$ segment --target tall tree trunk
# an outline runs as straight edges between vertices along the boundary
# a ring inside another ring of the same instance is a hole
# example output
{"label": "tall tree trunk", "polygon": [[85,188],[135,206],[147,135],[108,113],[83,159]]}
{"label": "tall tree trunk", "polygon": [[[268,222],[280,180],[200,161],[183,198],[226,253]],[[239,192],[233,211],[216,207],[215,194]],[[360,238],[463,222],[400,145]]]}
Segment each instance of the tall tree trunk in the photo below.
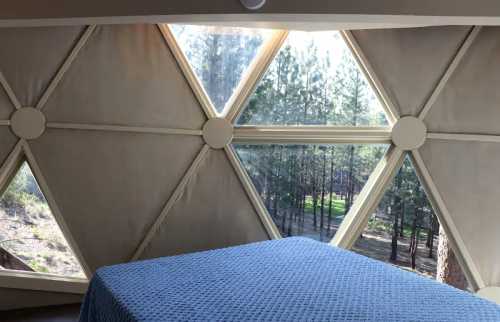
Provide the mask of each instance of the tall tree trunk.
{"label": "tall tree trunk", "polygon": [[400,195],[401,191],[402,181],[403,180],[402,175],[402,167],[398,172],[396,176],[396,184],[395,191],[393,199],[393,204],[391,208],[391,212],[394,217],[393,227],[392,231],[391,250],[390,260],[394,262],[397,260],[398,240],[398,236],[400,232],[398,228],[398,224],[399,218],[398,214],[402,211],[402,200]]}
{"label": "tall tree trunk", "polygon": [[324,217],[325,199],[326,179],[326,147],[323,151],[322,180],[321,192],[320,211],[320,240],[324,239],[323,238],[324,222]]}
{"label": "tall tree trunk", "polygon": [[404,236],[404,228],[405,220],[404,222],[405,216],[405,205],[403,202],[402,207],[402,211],[400,215],[400,227],[399,237],[403,238]]}
{"label": "tall tree trunk", "polygon": [[330,184],[329,193],[330,199],[329,197],[328,216],[328,221],[327,234],[330,235],[331,229],[332,216],[333,206],[333,198],[334,192],[333,194],[334,184],[334,159],[335,149],[332,145],[331,150],[330,173]]}
{"label": "tall tree trunk", "polygon": [[316,145],[313,149],[312,160],[312,185],[313,217],[313,222],[314,230],[317,230],[317,212],[318,198],[318,194],[316,172]]}
{"label": "tall tree trunk", "polygon": [[438,256],[436,280],[443,283],[453,286],[459,289],[465,290],[468,284],[456,257],[451,248],[451,246],[442,225],[439,230]]}
{"label": "tall tree trunk", "polygon": [[411,261],[411,265],[412,269],[416,269],[416,259],[418,247],[419,238],[420,230],[418,227],[419,226],[420,210],[418,207],[415,207],[415,215],[413,220],[411,237],[409,250]]}

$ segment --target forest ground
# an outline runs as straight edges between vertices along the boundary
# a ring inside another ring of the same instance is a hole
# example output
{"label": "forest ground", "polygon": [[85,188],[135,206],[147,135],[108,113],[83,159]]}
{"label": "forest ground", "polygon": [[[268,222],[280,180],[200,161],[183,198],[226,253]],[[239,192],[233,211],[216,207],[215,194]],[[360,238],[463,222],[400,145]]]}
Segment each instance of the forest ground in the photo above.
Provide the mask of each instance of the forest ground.
{"label": "forest ground", "polygon": [[[411,269],[411,256],[409,252],[410,236],[411,233],[409,228],[405,226],[404,237],[398,237],[398,245],[397,260],[394,262],[390,262],[392,232],[389,227],[392,226],[386,220],[379,218],[372,220],[369,226],[355,244],[352,250],[356,253],[394,265],[405,270],[412,271],[431,278],[435,278],[437,264],[436,257],[437,253],[438,237],[434,237],[433,250],[433,257],[429,258],[429,250],[426,246],[426,232],[421,232],[417,251],[416,262],[416,270]],[[330,235],[324,227],[322,234],[318,228],[314,229],[313,221],[312,203],[306,200],[304,229],[301,235],[302,236],[325,242],[329,242],[333,237],[344,217],[344,204],[343,200],[338,199],[334,201],[334,216],[332,219]],[[298,232],[298,227],[295,221],[292,226],[292,232]],[[325,208],[325,213],[324,222],[326,227],[328,212]],[[317,209],[317,221],[319,226],[320,214],[320,209]]]}

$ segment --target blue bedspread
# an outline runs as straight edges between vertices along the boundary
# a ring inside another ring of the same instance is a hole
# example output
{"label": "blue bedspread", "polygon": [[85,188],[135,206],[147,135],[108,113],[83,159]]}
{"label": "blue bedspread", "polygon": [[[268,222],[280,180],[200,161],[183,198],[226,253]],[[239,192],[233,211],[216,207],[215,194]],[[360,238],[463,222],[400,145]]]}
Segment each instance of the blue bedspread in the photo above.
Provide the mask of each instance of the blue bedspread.
{"label": "blue bedspread", "polygon": [[500,306],[455,289],[347,251],[304,238],[288,238],[217,250],[106,267],[98,270],[92,280],[81,311],[80,322],[119,321],[324,321],[454,321],[500,321]]}

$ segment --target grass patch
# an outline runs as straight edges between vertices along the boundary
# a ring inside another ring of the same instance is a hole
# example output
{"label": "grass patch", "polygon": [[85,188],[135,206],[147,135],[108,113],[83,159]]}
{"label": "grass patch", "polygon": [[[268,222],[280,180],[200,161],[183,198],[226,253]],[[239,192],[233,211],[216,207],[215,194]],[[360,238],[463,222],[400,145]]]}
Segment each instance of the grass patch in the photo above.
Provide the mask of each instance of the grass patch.
{"label": "grass patch", "polygon": [[[341,200],[339,197],[334,194],[333,195],[333,202],[332,200],[333,213],[334,217],[344,216],[345,212],[345,200]],[[306,196],[305,203],[305,212],[308,213],[312,213],[313,211],[313,200],[312,196]],[[329,193],[328,195],[325,195],[324,204],[326,214],[327,214],[329,205],[330,199]],[[318,211],[322,210],[321,209],[321,200],[319,197],[316,209]]]}

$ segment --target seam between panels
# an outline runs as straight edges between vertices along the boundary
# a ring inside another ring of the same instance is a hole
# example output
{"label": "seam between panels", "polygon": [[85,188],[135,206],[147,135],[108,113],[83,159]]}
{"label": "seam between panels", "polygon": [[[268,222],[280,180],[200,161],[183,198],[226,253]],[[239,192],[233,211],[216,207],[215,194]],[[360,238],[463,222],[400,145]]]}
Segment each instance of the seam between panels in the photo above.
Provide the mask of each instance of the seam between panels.
{"label": "seam between panels", "polygon": [[66,73],[70,68],[73,62],[76,58],[91,36],[97,25],[88,25],[82,34],[73,48],[65,59],[63,63],[57,71],[55,75],[45,90],[35,106],[35,109],[42,110],[50,97],[55,90],[62,79]]}
{"label": "seam between panels", "polygon": [[453,55],[451,60],[449,64],[445,69],[441,77],[429,96],[418,114],[418,118],[423,121],[433,106],[442,91],[452,76],[459,65],[463,58],[469,50],[474,41],[477,37],[481,30],[481,26],[473,26],[470,30],[465,38],[459,47],[458,51]]}
{"label": "seam between panels", "polygon": [[185,189],[193,177],[198,171],[202,163],[206,158],[210,149],[211,148],[205,143],[182,177],[174,190],[166,202],[162,210],[141,241],[130,260],[131,261],[138,260],[157,233],[160,227],[164,222],[168,215],[168,214],[175,204],[182,196],[184,193]]}
{"label": "seam between panels", "polygon": [[450,213],[447,208],[445,203],[426,166],[418,150],[413,150],[410,155],[414,164],[417,174],[432,205],[451,242],[452,248],[463,269],[468,280],[472,285],[475,290],[485,287],[486,285],[470,254],[470,253],[453,221]]}

